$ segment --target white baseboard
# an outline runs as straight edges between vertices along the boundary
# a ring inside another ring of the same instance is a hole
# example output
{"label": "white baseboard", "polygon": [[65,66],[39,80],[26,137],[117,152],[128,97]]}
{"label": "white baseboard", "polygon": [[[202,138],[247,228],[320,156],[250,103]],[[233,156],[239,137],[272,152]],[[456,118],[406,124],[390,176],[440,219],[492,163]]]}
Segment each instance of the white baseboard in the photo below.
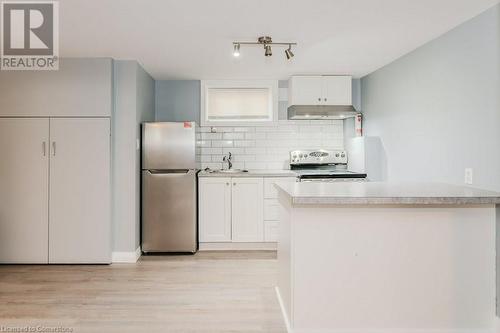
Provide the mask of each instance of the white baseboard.
{"label": "white baseboard", "polygon": [[140,258],[141,254],[141,249],[139,246],[135,251],[129,252],[112,252],[112,263],[135,263]]}
{"label": "white baseboard", "polygon": [[293,332],[290,325],[291,325],[288,317],[286,311],[285,306],[281,297],[281,295],[278,287],[276,285],[275,289],[277,297],[282,314],[286,327],[288,333],[293,333]]}
{"label": "white baseboard", "polygon": [[209,243],[199,243],[199,251],[225,251],[236,250],[245,251],[250,250],[248,251],[255,250],[277,250],[277,243],[275,242],[215,242],[211,242]]}

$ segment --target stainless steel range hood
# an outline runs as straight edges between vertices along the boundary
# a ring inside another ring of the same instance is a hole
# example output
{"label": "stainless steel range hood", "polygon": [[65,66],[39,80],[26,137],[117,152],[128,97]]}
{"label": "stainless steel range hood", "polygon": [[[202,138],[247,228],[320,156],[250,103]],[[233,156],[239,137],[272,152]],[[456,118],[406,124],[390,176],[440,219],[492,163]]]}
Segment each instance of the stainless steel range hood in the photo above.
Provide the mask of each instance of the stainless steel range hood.
{"label": "stainless steel range hood", "polygon": [[293,105],[289,107],[287,112],[289,120],[307,120],[330,119],[345,119],[354,117],[361,112],[356,111],[352,105]]}

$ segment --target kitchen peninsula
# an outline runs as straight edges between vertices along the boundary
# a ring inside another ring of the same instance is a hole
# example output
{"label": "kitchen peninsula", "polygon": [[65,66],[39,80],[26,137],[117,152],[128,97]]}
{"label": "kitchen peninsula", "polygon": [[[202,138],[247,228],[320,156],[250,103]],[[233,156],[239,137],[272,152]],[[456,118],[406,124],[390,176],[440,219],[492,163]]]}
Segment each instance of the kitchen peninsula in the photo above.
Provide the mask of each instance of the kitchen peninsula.
{"label": "kitchen peninsula", "polygon": [[493,332],[495,323],[495,231],[499,218],[500,193],[436,183],[399,184],[368,182],[312,183],[277,183],[280,206],[280,229],[278,249],[279,271],[277,293],[289,332]]}

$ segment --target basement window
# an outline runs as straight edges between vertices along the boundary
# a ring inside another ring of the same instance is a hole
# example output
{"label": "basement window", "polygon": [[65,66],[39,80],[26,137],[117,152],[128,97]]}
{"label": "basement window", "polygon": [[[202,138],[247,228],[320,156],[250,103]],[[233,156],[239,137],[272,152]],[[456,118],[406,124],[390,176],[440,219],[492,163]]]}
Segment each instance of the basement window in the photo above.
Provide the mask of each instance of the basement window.
{"label": "basement window", "polygon": [[277,112],[277,81],[202,81],[202,108],[201,121],[202,125],[232,126],[239,125],[269,125],[269,123],[277,120],[276,114]]}

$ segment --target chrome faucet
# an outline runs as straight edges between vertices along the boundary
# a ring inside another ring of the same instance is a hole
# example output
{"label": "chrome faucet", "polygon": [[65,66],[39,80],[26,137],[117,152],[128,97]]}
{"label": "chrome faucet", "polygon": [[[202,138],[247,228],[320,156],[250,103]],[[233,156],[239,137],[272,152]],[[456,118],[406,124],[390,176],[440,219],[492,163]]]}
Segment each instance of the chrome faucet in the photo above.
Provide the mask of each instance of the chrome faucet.
{"label": "chrome faucet", "polygon": [[232,155],[230,151],[228,154],[228,156],[223,156],[223,161],[228,163],[228,169],[230,170],[232,167]]}

